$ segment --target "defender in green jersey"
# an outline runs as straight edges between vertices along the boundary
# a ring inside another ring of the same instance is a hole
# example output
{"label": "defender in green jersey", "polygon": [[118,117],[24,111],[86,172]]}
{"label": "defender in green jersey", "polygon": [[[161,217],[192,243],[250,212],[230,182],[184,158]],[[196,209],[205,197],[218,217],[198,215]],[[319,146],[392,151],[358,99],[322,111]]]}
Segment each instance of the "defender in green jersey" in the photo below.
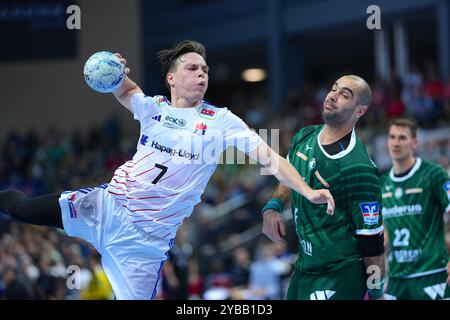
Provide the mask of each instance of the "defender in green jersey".
{"label": "defender in green jersey", "polygon": [[[333,216],[326,215],[326,205],[310,205],[305,198],[298,194],[280,186],[264,209],[264,221],[263,232],[274,241],[281,241],[285,233],[284,221],[279,213],[290,198],[298,239],[299,251],[295,269],[288,291],[288,299],[363,299],[368,288],[371,299],[383,298],[384,255],[383,228],[381,211],[381,186],[376,166],[369,157],[362,142],[356,137],[354,126],[365,113],[371,101],[371,91],[366,82],[357,76],[345,76],[336,81],[325,99],[322,113],[325,125],[306,127],[299,131],[294,138],[287,158],[312,188],[328,188],[335,199],[335,211]],[[369,271],[370,279],[366,278]]]}
{"label": "defender in green jersey", "polygon": [[450,180],[447,173],[443,167],[414,156],[414,151],[417,145],[416,133],[417,129],[415,122],[409,119],[401,118],[392,120],[389,131],[388,144],[389,152],[393,162],[393,168],[382,177],[383,191],[382,198],[384,223],[388,234],[390,251],[388,260],[389,264],[389,280],[387,293],[398,299],[420,299],[435,300],[445,298],[450,298],[450,289],[446,281],[447,277],[447,267],[449,258],[445,244],[445,232],[443,214],[450,211]]}

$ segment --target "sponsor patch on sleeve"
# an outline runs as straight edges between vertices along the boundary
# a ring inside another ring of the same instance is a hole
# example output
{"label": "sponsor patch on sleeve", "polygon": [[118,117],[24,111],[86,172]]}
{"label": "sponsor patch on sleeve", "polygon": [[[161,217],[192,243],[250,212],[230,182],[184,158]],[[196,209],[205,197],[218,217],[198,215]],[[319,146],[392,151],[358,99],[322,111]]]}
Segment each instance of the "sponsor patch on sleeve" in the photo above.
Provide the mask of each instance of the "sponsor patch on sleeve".
{"label": "sponsor patch on sleeve", "polygon": [[379,203],[377,202],[364,202],[366,203],[361,203],[359,204],[361,212],[362,213],[365,225],[377,225],[379,222]]}

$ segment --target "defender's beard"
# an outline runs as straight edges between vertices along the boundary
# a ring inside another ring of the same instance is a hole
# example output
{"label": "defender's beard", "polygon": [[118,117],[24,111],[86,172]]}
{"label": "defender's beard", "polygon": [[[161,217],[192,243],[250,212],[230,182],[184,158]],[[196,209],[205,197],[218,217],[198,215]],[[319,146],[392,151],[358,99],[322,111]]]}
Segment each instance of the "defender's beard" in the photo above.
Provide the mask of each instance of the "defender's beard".
{"label": "defender's beard", "polygon": [[324,121],[328,126],[333,127],[338,127],[346,123],[353,113],[354,110],[350,109],[334,110],[328,110],[324,107],[322,114]]}

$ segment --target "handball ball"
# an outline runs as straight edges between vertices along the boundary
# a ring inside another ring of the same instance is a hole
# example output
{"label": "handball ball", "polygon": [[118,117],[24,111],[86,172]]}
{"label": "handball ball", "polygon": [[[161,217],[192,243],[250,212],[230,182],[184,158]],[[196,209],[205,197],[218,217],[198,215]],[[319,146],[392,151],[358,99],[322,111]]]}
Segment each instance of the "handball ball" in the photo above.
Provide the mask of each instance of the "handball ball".
{"label": "handball ball", "polygon": [[125,78],[124,67],[117,56],[110,52],[102,51],[104,52],[98,52],[92,55],[87,61],[84,67],[84,76],[87,83],[94,91],[102,93],[110,93],[118,89],[122,84]]}

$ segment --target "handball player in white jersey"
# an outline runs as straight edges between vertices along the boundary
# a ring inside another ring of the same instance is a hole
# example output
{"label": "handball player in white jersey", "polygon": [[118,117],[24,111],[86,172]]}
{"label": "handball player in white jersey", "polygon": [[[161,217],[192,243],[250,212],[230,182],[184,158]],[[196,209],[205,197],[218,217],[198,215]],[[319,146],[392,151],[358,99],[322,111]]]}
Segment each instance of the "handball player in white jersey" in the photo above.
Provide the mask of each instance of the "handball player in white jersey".
{"label": "handball player in white jersey", "polygon": [[[116,170],[110,183],[99,187],[82,189],[32,198],[17,190],[0,191],[0,212],[22,222],[64,229],[67,235],[81,238],[92,244],[102,256],[102,264],[117,299],[154,299],[161,268],[172,245],[177,229],[186,217],[191,215],[215,169],[222,151],[231,146],[237,147],[264,166],[283,184],[301,194],[314,203],[328,205],[328,213],[332,214],[335,202],[327,189],[312,190],[291,165],[277,154],[239,118],[226,108],[219,108],[203,101],[208,85],[208,69],[204,45],[194,41],[184,41],[170,49],[162,50],[158,55],[170,94],[170,101],[162,96],[149,97],[128,77],[114,95],[120,103],[131,112],[140,125],[140,135],[135,156]],[[125,66],[127,61],[117,54]]]}

